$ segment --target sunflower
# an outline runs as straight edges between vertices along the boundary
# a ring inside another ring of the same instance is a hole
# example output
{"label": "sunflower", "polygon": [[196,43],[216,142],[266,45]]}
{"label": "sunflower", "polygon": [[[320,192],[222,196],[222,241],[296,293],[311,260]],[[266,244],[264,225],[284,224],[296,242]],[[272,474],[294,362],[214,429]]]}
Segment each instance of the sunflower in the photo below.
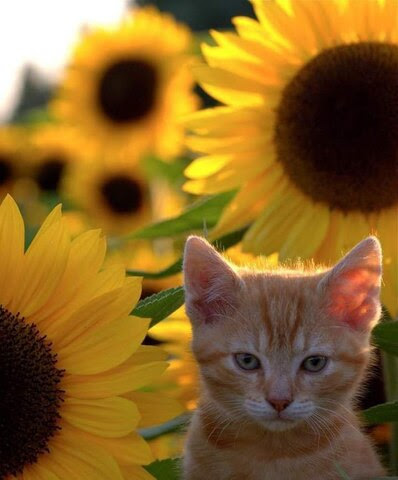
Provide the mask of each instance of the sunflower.
{"label": "sunflower", "polygon": [[245,250],[258,254],[279,251],[282,259],[289,257],[314,257],[316,261],[331,262],[369,233],[377,233],[383,245],[385,281],[384,301],[393,314],[398,314],[398,162],[398,2],[394,0],[318,0],[251,0],[258,20],[242,17],[232,19],[238,33],[213,33],[216,46],[203,45],[203,52],[208,64],[198,67],[196,73],[203,88],[223,105],[200,112],[187,121],[194,134],[189,141],[191,148],[204,154],[188,167],[186,190],[196,194],[208,194],[238,188],[236,196],[224,212],[213,232],[214,237],[250,224],[243,241]]}
{"label": "sunflower", "polygon": [[104,238],[98,230],[86,232],[71,240],[68,235],[59,206],[48,216],[28,249],[24,253],[24,225],[18,207],[8,195],[0,206],[0,284],[0,334],[2,345],[0,352],[0,377],[1,381],[0,408],[1,414],[0,479],[13,478],[28,480],[67,480],[71,478],[110,479],[153,478],[140,466],[153,460],[148,444],[136,433],[136,428],[160,423],[180,413],[178,405],[172,400],[161,395],[136,391],[158,377],[166,368],[165,353],[155,347],[140,346],[148,327],[148,320],[128,316],[141,294],[141,278],[125,277],[124,269],[119,266],[102,268],[106,248]]}
{"label": "sunflower", "polygon": [[177,121],[178,116],[194,110],[197,98],[192,94],[193,80],[187,65],[189,61],[187,52],[191,39],[189,30],[167,14],[161,14],[155,8],[149,7],[136,10],[115,27],[93,29],[85,33],[81,41],[76,47],[54,105],[54,111],[59,117],[80,127],[93,140],[99,140],[113,148],[147,149],[164,157],[175,155],[182,148],[183,128]]}
{"label": "sunflower", "polygon": [[13,188],[15,181],[19,176],[21,168],[21,164],[23,156],[22,153],[23,138],[22,131],[20,128],[12,126],[0,126],[0,197],[2,197]]}
{"label": "sunflower", "polygon": [[148,183],[138,164],[134,159],[131,163],[117,161],[112,162],[107,159],[92,159],[76,165],[70,170],[70,174],[66,180],[65,191],[72,201],[86,213],[92,223],[99,226],[108,232],[116,234],[134,230],[150,220],[150,195]]}
{"label": "sunflower", "polygon": [[29,134],[28,149],[25,154],[26,160],[28,162],[27,171],[28,176],[33,179],[40,192],[49,193],[59,193],[62,189],[64,180],[67,175],[67,171],[74,162],[80,162],[85,155],[82,140],[75,131],[63,125],[55,124],[49,124],[47,125],[41,125],[33,129]]}

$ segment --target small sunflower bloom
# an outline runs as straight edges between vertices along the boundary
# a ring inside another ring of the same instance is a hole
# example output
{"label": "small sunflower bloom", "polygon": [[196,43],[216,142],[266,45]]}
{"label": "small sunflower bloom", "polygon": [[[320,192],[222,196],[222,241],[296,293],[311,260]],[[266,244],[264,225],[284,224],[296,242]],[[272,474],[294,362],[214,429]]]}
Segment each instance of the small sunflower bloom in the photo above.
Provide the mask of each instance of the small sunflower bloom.
{"label": "small sunflower bloom", "polygon": [[190,60],[187,53],[192,39],[188,28],[178,23],[169,14],[162,14],[152,7],[135,10],[117,26],[106,28],[95,28],[85,33],[73,53],[57,98],[54,103],[54,112],[60,118],[77,126],[87,133],[87,138],[114,149],[133,150],[142,149],[166,158],[176,154],[182,149],[184,130],[178,120],[179,116],[195,110],[197,101],[192,92],[193,79],[188,67]]}
{"label": "small sunflower bloom", "polygon": [[91,158],[87,161],[73,166],[66,181],[65,193],[77,207],[81,209],[87,217],[90,223],[99,226],[111,234],[119,234],[134,230],[151,220],[151,203],[149,183],[137,160],[130,163],[118,161],[112,162],[107,159]]}
{"label": "small sunflower bloom", "polygon": [[64,182],[68,171],[73,164],[83,161],[85,154],[83,153],[85,150],[82,138],[78,135],[76,131],[61,124],[47,124],[38,126],[26,132],[28,138],[25,155],[26,170],[24,173],[28,175],[34,182],[40,192],[58,194],[62,192],[64,186]]}
{"label": "small sunflower bloom", "polygon": [[0,350],[0,412],[0,478],[26,480],[68,480],[72,478],[87,478],[94,480],[152,479],[142,466],[154,460],[150,448],[137,432],[138,428],[160,423],[178,414],[179,406],[170,399],[138,390],[160,376],[167,366],[165,353],[155,347],[141,346],[148,328],[148,320],[133,317],[129,315],[140,297],[141,278],[126,277],[123,267],[115,265],[103,267],[106,246],[104,238],[98,230],[88,231],[71,240],[59,207],[55,208],[44,222],[27,250],[24,249],[24,224],[17,205],[8,195],[0,205],[0,334],[2,346]]}
{"label": "small sunflower bloom", "polygon": [[11,192],[16,181],[19,177],[21,172],[21,167],[23,156],[22,150],[23,144],[23,129],[13,126],[0,126],[0,197],[3,198],[7,193]]}
{"label": "small sunflower bloom", "polygon": [[203,154],[188,167],[186,190],[198,194],[210,194],[238,188],[238,193],[226,209],[212,233],[213,238],[250,224],[243,241],[244,249],[255,254],[279,252],[281,259],[292,257],[314,258],[318,262],[335,262],[341,255],[370,233],[379,235],[384,251],[384,278],[383,301],[394,316],[398,313],[398,162],[398,2],[394,0],[318,0],[251,0],[258,20],[242,17],[233,18],[237,33],[212,32],[216,46],[203,45],[203,52],[208,65],[197,66],[196,73],[202,88],[224,105],[195,114],[187,121],[194,134],[188,142],[192,149]]}

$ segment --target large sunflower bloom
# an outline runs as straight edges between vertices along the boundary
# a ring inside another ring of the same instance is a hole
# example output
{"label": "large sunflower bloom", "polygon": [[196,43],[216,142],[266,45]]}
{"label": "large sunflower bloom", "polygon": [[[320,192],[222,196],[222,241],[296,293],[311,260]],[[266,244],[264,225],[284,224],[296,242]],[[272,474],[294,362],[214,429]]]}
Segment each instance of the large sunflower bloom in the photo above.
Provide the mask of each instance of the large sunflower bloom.
{"label": "large sunflower bloom", "polygon": [[165,354],[154,347],[140,346],[148,327],[148,320],[128,316],[141,294],[141,278],[126,278],[124,270],[116,266],[103,268],[105,241],[98,230],[86,232],[70,240],[59,206],[48,216],[28,249],[24,253],[24,224],[17,206],[9,195],[0,206],[0,335],[1,339],[0,360],[0,439],[0,478],[27,480],[68,480],[72,478],[86,478],[92,480],[152,479],[141,466],[152,461],[152,455],[148,446],[136,431],[137,427],[159,423],[179,413],[179,408],[173,401],[158,395],[136,391],[158,377],[166,367]]}
{"label": "large sunflower bloom", "polygon": [[203,52],[208,64],[197,68],[197,74],[203,89],[225,105],[197,113],[187,123],[196,134],[189,142],[192,149],[205,154],[188,166],[186,190],[198,194],[208,194],[236,188],[239,192],[224,212],[213,233],[214,237],[250,224],[243,241],[245,250],[258,254],[279,251],[282,260],[289,257],[314,257],[317,262],[332,262],[370,232],[376,233],[382,242],[384,255],[384,302],[394,315],[398,312],[398,2],[394,0],[318,0],[252,0],[258,21],[241,17],[233,19],[238,34],[212,32],[217,46],[203,45]]}
{"label": "large sunflower bloom", "polygon": [[169,15],[159,13],[156,9],[149,7],[136,10],[116,27],[98,28],[86,32],[74,52],[54,106],[56,114],[84,130],[94,140],[118,149],[126,147],[136,150],[142,147],[165,157],[175,155],[182,148],[184,130],[177,121],[178,117],[195,109],[196,101],[192,93],[193,81],[187,65],[188,61],[187,52],[191,39],[189,30]]}

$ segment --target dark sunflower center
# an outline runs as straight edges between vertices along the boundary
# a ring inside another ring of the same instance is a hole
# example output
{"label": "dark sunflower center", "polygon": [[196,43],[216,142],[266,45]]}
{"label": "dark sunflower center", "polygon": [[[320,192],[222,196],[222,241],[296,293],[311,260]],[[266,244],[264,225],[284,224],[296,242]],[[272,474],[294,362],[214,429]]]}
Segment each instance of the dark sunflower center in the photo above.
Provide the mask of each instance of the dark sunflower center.
{"label": "dark sunflower center", "polygon": [[121,59],[107,67],[103,73],[99,83],[98,94],[99,105],[104,115],[111,121],[120,124],[138,121],[148,115],[152,110],[155,104],[158,79],[156,70],[152,65],[142,60],[134,59]]}
{"label": "dark sunflower center", "polygon": [[59,409],[63,394],[59,387],[63,371],[56,368],[56,356],[51,350],[51,345],[39,332],[35,324],[27,324],[23,319],[0,306],[0,462],[0,479],[8,478],[9,475],[16,475],[21,472],[25,466],[35,463],[40,455],[48,450],[48,442],[58,429]]}
{"label": "dark sunflower center", "polygon": [[38,185],[41,190],[49,192],[55,192],[58,190],[63,174],[65,170],[66,163],[62,158],[54,156],[55,157],[50,157],[44,160],[39,166],[36,173],[36,180]]}
{"label": "dark sunflower center", "polygon": [[296,186],[315,201],[325,202],[331,207],[345,211],[356,210],[370,213],[390,206],[398,202],[398,46],[384,43],[365,42],[356,44],[338,46],[324,51],[307,63],[288,84],[283,92],[281,102],[276,113],[275,142],[278,160],[283,164],[288,175]]}
{"label": "dark sunflower center", "polygon": [[144,201],[142,188],[141,188],[140,184],[130,177],[120,174],[109,178],[101,185],[100,190],[105,201],[109,208],[116,214],[124,214],[128,215],[139,211],[142,206]]}
{"label": "dark sunflower center", "polygon": [[6,183],[12,178],[13,174],[13,169],[11,160],[6,156],[1,154],[0,155],[0,185],[4,185]]}

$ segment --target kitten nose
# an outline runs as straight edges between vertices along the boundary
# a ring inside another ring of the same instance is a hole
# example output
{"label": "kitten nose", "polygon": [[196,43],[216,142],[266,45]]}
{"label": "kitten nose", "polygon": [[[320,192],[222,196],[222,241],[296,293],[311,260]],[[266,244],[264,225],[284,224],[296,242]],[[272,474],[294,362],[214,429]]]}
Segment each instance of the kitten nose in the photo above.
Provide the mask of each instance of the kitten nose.
{"label": "kitten nose", "polygon": [[290,405],[291,401],[292,400],[287,399],[271,398],[267,398],[268,402],[272,405],[275,410],[279,413],[285,409]]}

